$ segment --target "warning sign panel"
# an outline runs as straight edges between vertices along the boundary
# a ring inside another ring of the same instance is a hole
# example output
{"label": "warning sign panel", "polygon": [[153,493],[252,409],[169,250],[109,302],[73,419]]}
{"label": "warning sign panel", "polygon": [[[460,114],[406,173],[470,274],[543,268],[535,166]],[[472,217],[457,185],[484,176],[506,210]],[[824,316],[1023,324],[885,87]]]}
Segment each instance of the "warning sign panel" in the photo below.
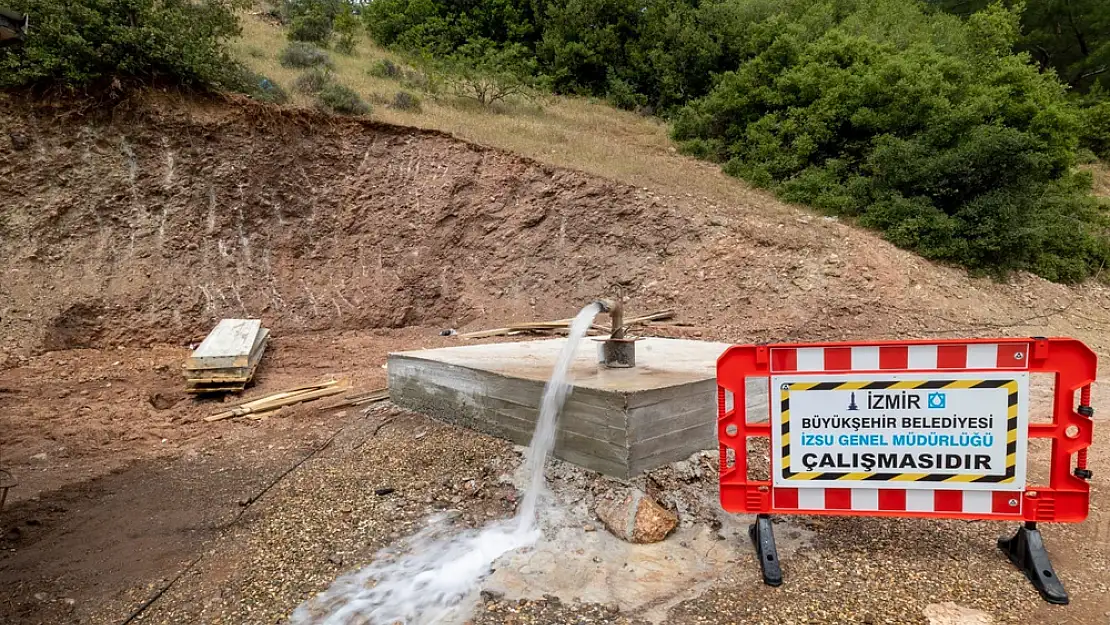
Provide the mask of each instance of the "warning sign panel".
{"label": "warning sign panel", "polygon": [[1004,374],[972,373],[830,375],[796,374],[771,377],[774,485],[794,487],[853,487],[914,489],[1015,490],[1024,489],[1028,400],[1028,373],[1010,372]]}

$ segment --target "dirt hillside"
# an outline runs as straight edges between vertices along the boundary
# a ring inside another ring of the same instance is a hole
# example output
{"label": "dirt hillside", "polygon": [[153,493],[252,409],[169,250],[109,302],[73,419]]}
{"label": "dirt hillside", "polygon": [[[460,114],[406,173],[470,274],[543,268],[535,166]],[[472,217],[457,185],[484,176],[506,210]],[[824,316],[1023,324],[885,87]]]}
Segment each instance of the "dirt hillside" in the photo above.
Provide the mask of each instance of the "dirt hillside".
{"label": "dirt hillside", "polygon": [[0,195],[3,199],[0,246],[0,348],[9,355],[112,345],[184,344],[197,338],[219,317],[260,316],[280,335],[321,330],[445,326],[561,316],[617,284],[626,285],[632,308],[676,307],[685,322],[727,329],[733,340],[994,330],[1005,333],[1014,322],[1065,308],[1097,315],[1105,296],[1100,288],[1070,289],[1020,275],[1011,286],[967,278],[961,271],[933,266],[850,227],[803,212],[708,204],[697,196],[667,197],[467,143],[434,132],[254,107],[152,98],[107,112],[28,107],[9,101],[0,110]]}

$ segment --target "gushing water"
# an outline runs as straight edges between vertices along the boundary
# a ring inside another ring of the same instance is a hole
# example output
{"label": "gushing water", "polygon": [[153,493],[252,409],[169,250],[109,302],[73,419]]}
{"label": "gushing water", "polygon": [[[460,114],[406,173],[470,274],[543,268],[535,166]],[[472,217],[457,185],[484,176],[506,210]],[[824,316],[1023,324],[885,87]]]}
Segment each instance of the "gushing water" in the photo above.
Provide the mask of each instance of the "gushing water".
{"label": "gushing water", "polygon": [[578,346],[601,308],[596,303],[581,310],[571,324],[568,339],[559,356],[551,378],[545,387],[536,429],[526,455],[528,485],[515,518],[490,524],[481,530],[453,531],[444,515],[433,517],[427,527],[393,547],[382,550],[368,567],[340,578],[325,592],[299,607],[292,615],[289,625],[431,625],[463,622],[472,610],[479,583],[490,573],[492,563],[504,553],[536,543],[541,534],[537,524],[540,494],[544,487],[544,468],[554,443],[557,417],[570,389],[569,370]]}

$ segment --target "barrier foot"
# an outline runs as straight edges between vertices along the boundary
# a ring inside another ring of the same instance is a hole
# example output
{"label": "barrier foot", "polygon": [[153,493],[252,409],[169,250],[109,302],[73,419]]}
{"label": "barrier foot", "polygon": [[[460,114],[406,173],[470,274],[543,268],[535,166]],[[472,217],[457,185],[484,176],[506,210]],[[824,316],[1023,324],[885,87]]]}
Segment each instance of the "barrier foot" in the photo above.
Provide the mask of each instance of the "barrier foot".
{"label": "barrier foot", "polygon": [[1069,597],[1053,568],[1044,545],[1042,537],[1034,522],[1026,522],[1012,538],[999,538],[998,543],[999,549],[1006,553],[1011,562],[1021,569],[1046,602],[1061,605],[1069,604]]}
{"label": "barrier foot", "polygon": [[781,585],[783,580],[771,520],[768,515],[761,514],[757,516],[756,522],[749,526],[749,536],[753,543],[759,558],[763,580],[765,584],[776,587]]}

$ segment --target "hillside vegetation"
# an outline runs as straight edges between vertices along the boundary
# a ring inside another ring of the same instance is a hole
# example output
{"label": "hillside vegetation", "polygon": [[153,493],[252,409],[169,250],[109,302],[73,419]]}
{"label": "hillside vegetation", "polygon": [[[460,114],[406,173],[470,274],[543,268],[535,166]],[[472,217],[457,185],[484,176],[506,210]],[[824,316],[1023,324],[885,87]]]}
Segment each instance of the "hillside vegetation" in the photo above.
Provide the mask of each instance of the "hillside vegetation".
{"label": "hillside vegetation", "polygon": [[[686,154],[721,165],[724,172],[781,195],[879,231],[892,242],[927,257],[995,275],[1025,269],[1056,281],[1080,281],[1098,272],[1110,257],[1108,209],[1092,194],[1091,153],[1110,147],[1110,112],[1099,82],[1110,7],[1089,3],[1043,6],[1025,13],[1022,5],[876,0],[380,0],[367,4],[335,0],[288,0],[231,24],[238,0],[175,1],[127,0],[133,11],[107,10],[104,0],[79,0],[46,10],[47,0],[17,0],[18,9],[49,14],[57,24],[72,22],[88,43],[95,38],[120,54],[84,73],[60,69],[73,42],[60,27],[42,29],[22,48],[0,52],[0,63],[19,70],[6,85],[39,85],[50,81],[82,89],[112,73],[143,79],[178,75],[182,83],[245,91],[255,97],[445,130],[565,164],[630,181],[670,148],[667,131]],[[1080,57],[1068,56],[1069,37],[1046,35],[1064,11],[1083,10]],[[167,43],[146,48],[136,36],[140,29],[149,42],[170,42],[189,36],[204,54],[184,55],[180,67],[165,62]],[[622,114],[590,102],[552,97],[551,93],[606,100],[640,115]],[[224,71],[204,73],[213,58],[224,59],[230,50],[241,62],[226,63]],[[699,191],[676,176],[675,186]]]}

